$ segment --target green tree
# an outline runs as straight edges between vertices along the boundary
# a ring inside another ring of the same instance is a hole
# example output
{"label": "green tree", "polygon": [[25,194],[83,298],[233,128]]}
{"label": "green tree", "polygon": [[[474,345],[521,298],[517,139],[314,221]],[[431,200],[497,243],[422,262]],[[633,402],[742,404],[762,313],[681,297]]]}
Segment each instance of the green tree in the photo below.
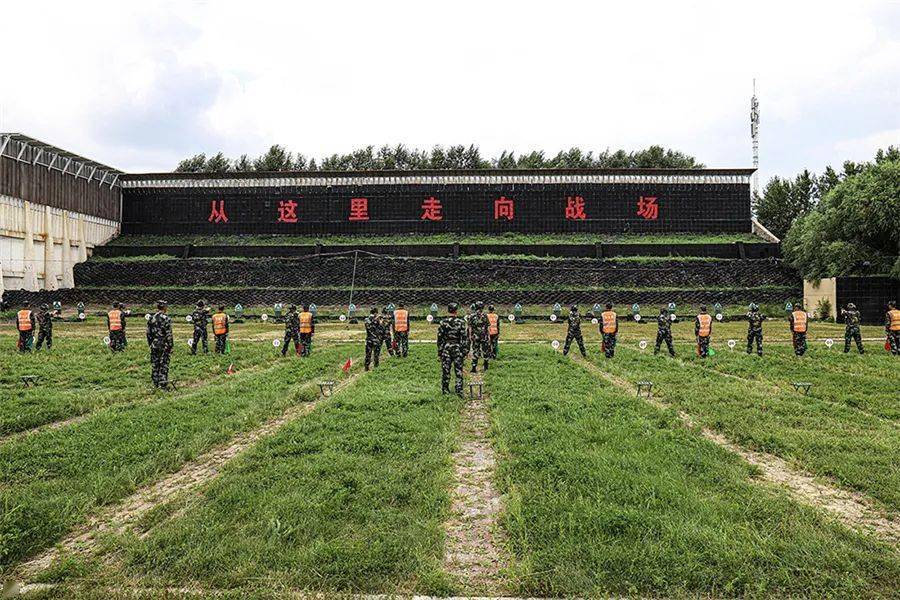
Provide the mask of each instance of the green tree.
{"label": "green tree", "polygon": [[900,279],[900,178],[900,158],[892,160],[883,159],[873,164],[854,165],[844,172],[855,172],[833,187],[814,210],[796,220],[784,240],[783,247],[786,258],[808,279],[872,272],[888,273]]}
{"label": "green tree", "polygon": [[755,199],[756,214],[759,221],[777,237],[783,238],[795,220],[810,211],[818,200],[818,190],[815,176],[805,169],[793,181],[777,177],[773,177],[764,187],[762,196]]}
{"label": "green tree", "polygon": [[272,145],[267,152],[254,161],[253,165],[254,171],[292,171],[294,166],[292,154],[283,147],[279,145]]}
{"label": "green tree", "polygon": [[206,154],[201,153],[181,161],[175,169],[175,172],[201,172],[205,171],[206,165]]}
{"label": "green tree", "polygon": [[208,159],[203,170],[204,172],[221,173],[230,172],[232,169],[232,164],[231,160],[224,156],[223,152],[220,152]]}

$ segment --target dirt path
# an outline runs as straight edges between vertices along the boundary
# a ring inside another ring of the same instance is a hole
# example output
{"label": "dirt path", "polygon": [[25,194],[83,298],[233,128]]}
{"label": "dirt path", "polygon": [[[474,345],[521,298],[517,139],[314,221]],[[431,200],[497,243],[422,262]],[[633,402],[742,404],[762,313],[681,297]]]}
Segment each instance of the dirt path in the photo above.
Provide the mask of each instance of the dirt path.
{"label": "dirt path", "polygon": [[470,594],[495,595],[502,592],[501,570],[503,563],[497,523],[501,507],[500,496],[493,484],[496,468],[496,457],[489,438],[490,423],[485,398],[467,398],[461,417],[460,446],[452,456],[454,479],[450,520],[445,524],[446,540],[444,567],[457,581],[463,591]]}
{"label": "dirt path", "polygon": [[[777,456],[744,448],[730,441],[723,435],[701,426],[698,430],[703,437],[724,448],[741,456],[744,460],[760,469],[764,480],[787,488],[796,499],[808,505],[825,510],[850,528],[867,533],[873,533],[896,548],[900,545],[900,515],[888,515],[864,494],[839,488],[822,482],[811,475],[795,468]],[[573,360],[588,370],[629,393],[636,394],[637,388],[627,381],[606,372],[591,362],[573,355]],[[658,393],[654,392],[654,398],[641,398],[656,408],[665,410],[673,407],[661,399]],[[678,410],[678,417],[689,428],[697,428],[695,420],[688,414]]]}
{"label": "dirt path", "polygon": [[[16,570],[16,576],[26,582],[48,568],[65,553],[86,554],[92,552],[99,537],[109,532],[120,533],[133,526],[153,508],[169,501],[175,497],[198,489],[218,476],[223,466],[263,438],[272,434],[288,422],[314,410],[322,400],[320,396],[314,401],[290,406],[281,414],[253,430],[239,434],[225,444],[209,451],[186,464],[179,470],[148,486],[138,490],[132,495],[90,519],[88,523],[39,556],[21,564]],[[337,393],[353,383],[363,372],[358,372],[335,385],[333,393]],[[297,393],[318,387],[316,382],[310,382],[300,386]]]}

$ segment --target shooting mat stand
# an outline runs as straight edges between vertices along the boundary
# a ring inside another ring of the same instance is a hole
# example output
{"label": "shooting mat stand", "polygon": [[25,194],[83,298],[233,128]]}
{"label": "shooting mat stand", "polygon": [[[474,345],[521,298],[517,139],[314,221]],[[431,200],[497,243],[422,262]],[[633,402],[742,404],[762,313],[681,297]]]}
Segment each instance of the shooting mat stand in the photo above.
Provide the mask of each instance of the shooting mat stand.
{"label": "shooting mat stand", "polygon": [[484,384],[482,378],[473,378],[468,381],[469,398],[473,399],[477,397],[479,399],[483,399],[483,388]]}
{"label": "shooting mat stand", "polygon": [[650,381],[639,381],[636,383],[637,387],[637,397],[641,397],[645,392],[647,398],[652,398],[652,393],[653,383]]}
{"label": "shooting mat stand", "polygon": [[807,396],[810,390],[812,384],[808,382],[793,382],[792,384],[796,392],[801,393],[805,396]]}
{"label": "shooting mat stand", "polygon": [[322,397],[329,397],[334,394],[334,390],[335,382],[331,380],[327,380],[318,383],[320,393]]}

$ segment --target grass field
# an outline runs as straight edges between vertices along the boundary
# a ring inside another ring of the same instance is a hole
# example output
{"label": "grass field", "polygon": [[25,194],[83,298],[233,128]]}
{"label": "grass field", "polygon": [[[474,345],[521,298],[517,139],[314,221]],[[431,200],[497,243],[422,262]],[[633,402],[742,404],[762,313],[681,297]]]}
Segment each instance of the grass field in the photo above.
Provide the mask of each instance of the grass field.
{"label": "grass field", "polygon": [[[433,325],[414,322],[410,358],[386,358],[375,372],[361,373],[362,324],[321,323],[312,358],[280,357],[272,344],[283,328],[256,320],[232,326],[233,354],[189,356],[189,324],[177,321],[171,372],[182,385],[177,392],[152,392],[142,324],[135,319],[127,352],[112,356],[104,346],[102,320],[91,316],[83,323],[58,323],[53,353],[16,355],[11,325],[0,324],[0,578],[23,583],[29,597],[181,597],[275,597],[287,592],[545,596],[895,598],[900,588],[900,534],[900,473],[900,401],[895,388],[900,360],[883,352],[880,327],[864,327],[868,353],[863,356],[824,346],[825,337],[843,343],[841,326],[814,322],[807,357],[793,356],[784,322],[768,322],[764,357],[743,353],[745,323],[721,323],[714,329],[715,356],[702,360],[693,351],[691,323],[675,324],[677,358],[652,354],[655,327],[624,322],[615,359],[603,359],[595,326],[584,324],[589,364],[561,356],[549,342],[565,338],[565,327],[546,321],[504,326],[500,356],[484,376],[483,440],[497,456],[491,475],[497,503],[488,539],[458,537],[471,515],[455,513],[452,503],[460,492],[463,400],[440,394]],[[733,447],[783,460],[787,479],[812,476],[820,485],[851,498],[878,517],[881,526],[870,530],[821,499],[798,494],[791,481],[773,482]],[[446,554],[467,544],[494,544],[499,556],[488,587],[473,582]],[[655,399],[636,398],[631,384],[653,380]],[[317,398],[319,380],[343,380],[331,397]],[[44,375],[37,388],[22,388],[22,374]],[[486,457],[462,453],[463,459],[487,469]],[[796,380],[813,383],[807,397],[793,389]],[[339,368],[349,356],[355,362],[348,379]],[[223,373],[234,362],[236,374]]]}

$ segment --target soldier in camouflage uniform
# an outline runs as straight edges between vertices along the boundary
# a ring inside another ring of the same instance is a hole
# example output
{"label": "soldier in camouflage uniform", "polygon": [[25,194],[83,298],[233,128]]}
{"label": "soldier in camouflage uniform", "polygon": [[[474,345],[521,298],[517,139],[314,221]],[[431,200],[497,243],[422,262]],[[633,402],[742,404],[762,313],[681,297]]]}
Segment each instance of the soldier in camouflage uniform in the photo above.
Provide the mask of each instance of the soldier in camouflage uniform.
{"label": "soldier in camouflage uniform", "polygon": [[856,308],[855,304],[849,302],[845,310],[840,311],[845,322],[845,333],[844,337],[845,341],[844,349],[844,353],[849,353],[851,345],[851,340],[855,341],[856,346],[859,353],[863,355],[864,351],[860,329],[860,323],[861,317],[860,313]]}
{"label": "soldier in camouflage uniform", "polygon": [[563,350],[563,356],[568,354],[572,341],[577,341],[578,346],[581,353],[582,357],[586,357],[586,350],[581,329],[581,316],[576,305],[570,306],[570,313],[567,319],[567,332]]}
{"label": "soldier in camouflage uniform", "polygon": [[293,340],[294,344],[295,353],[300,355],[300,336],[299,332],[300,326],[299,314],[295,304],[290,304],[288,308],[288,313],[285,317],[284,323],[285,323],[284,335],[281,352],[282,357],[286,356],[290,341]]}
{"label": "soldier in camouflage uniform", "polygon": [[789,320],[790,330],[792,334],[792,342],[794,350],[796,356],[803,357],[808,348],[807,340],[808,330],[808,316],[806,312],[803,308],[801,302],[794,303],[794,309],[789,316]]}
{"label": "soldier in camouflage uniform", "polygon": [[763,356],[763,323],[765,316],[761,313],[757,304],[754,303],[749,305],[749,311],[747,315],[748,321],[747,346],[746,350],[747,354],[752,354],[754,341],[756,345],[756,352],[758,356]]}
{"label": "soldier in camouflage uniform", "polygon": [[196,308],[191,314],[193,326],[193,338],[191,346],[191,354],[196,355],[198,345],[202,340],[203,352],[208,354],[208,331],[207,326],[210,316],[209,310],[205,305],[204,301],[201,300],[197,302]]}
{"label": "soldier in camouflage uniform", "polygon": [[613,309],[613,303],[607,303],[605,306],[606,310],[601,313],[599,327],[602,339],[602,347],[605,357],[609,359],[613,358],[617,341],[617,336],[619,324],[617,313]]}
{"label": "soldier in camouflage uniform", "polygon": [[34,335],[34,330],[36,326],[35,314],[30,309],[30,303],[26,300],[22,305],[22,309],[16,314],[16,324],[19,335],[17,343],[17,348],[19,352],[31,352]]}
{"label": "soldier in camouflage uniform", "polygon": [[382,310],[380,318],[382,329],[382,342],[385,346],[389,356],[393,356],[394,354],[392,334],[393,322],[393,316],[386,306]]}
{"label": "soldier in camouflage uniform", "polygon": [[491,348],[489,330],[489,321],[483,311],[484,307],[483,303],[479,301],[475,305],[475,312],[470,316],[469,326],[471,334],[472,352],[472,373],[477,372],[477,365],[480,357],[483,361],[483,367],[486,371],[489,366],[489,357],[491,353]]}
{"label": "soldier in camouflage uniform", "polygon": [[384,340],[383,321],[379,316],[377,307],[372,307],[370,314],[364,321],[366,335],[365,344],[365,369],[367,372],[372,364],[376,368],[378,368],[381,349]]}
{"label": "soldier in camouflage uniform", "polygon": [[895,301],[888,302],[888,310],[885,316],[885,328],[888,344],[892,355],[896,356],[900,356],[900,310],[898,310]]}
{"label": "soldier in camouflage uniform", "polygon": [[462,398],[463,390],[463,361],[467,351],[467,334],[465,320],[457,315],[458,307],[457,303],[451,303],[448,307],[448,316],[440,321],[437,337],[438,356],[441,362],[442,374],[441,382],[443,394],[449,393],[450,372],[452,367],[455,375],[455,393]]}
{"label": "soldier in camouflage uniform", "polygon": [[658,354],[660,350],[662,343],[665,342],[670,356],[674,357],[675,353],[672,336],[671,327],[673,321],[667,308],[664,307],[660,309],[660,314],[657,319],[658,329],[655,343],[654,354]]}
{"label": "soldier in camouflage uniform", "polygon": [[695,335],[697,338],[697,353],[702,358],[706,358],[709,354],[709,345],[711,337],[712,325],[713,320],[711,316],[708,312],[706,305],[700,307],[700,312],[695,319]]}
{"label": "soldier in camouflage uniform", "polygon": [[40,305],[40,310],[37,315],[37,323],[39,330],[36,346],[36,350],[41,350],[42,344],[46,341],[47,350],[51,350],[53,339],[53,332],[52,313],[48,304],[45,303]]}
{"label": "soldier in camouflage uniform", "polygon": [[147,340],[150,350],[150,358],[152,370],[151,378],[155,388],[166,388],[168,384],[168,376],[170,356],[174,345],[171,319],[167,314],[167,303],[159,300],[156,313],[152,315],[147,324]]}

